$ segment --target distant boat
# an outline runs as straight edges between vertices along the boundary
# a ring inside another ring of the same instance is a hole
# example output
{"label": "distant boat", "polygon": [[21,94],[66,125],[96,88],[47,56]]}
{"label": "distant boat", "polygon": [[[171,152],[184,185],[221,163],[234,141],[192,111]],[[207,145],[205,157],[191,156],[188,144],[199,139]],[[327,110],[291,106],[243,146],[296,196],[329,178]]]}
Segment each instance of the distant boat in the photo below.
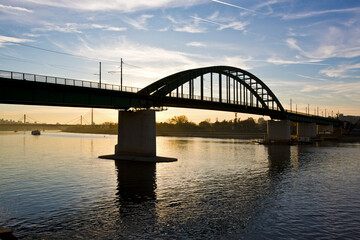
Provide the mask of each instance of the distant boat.
{"label": "distant boat", "polygon": [[39,130],[34,130],[30,133],[33,135],[40,135],[41,134]]}

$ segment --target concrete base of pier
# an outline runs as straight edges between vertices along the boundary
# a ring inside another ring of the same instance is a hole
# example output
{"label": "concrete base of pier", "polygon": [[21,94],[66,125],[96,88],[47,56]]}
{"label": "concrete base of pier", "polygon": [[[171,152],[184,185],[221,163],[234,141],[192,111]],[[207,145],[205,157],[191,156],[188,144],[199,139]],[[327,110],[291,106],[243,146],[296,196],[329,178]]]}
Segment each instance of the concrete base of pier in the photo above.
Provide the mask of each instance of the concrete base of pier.
{"label": "concrete base of pier", "polygon": [[317,134],[330,134],[334,133],[334,126],[332,125],[317,125]]}
{"label": "concrete base of pier", "polygon": [[144,157],[125,155],[103,155],[98,157],[102,159],[120,160],[125,161],[144,162],[158,163],[165,162],[174,162],[178,160],[176,158],[162,157],[158,156],[150,157]]}
{"label": "concrete base of pier", "polygon": [[155,110],[141,110],[139,111],[119,111],[118,130],[118,143],[115,147],[115,155],[110,155],[100,156],[100,158],[130,161],[153,162],[172,162],[178,159],[156,156],[156,131]]}
{"label": "concrete base of pier", "polygon": [[317,136],[316,125],[315,123],[308,123],[300,122],[298,123],[297,124],[297,137],[300,138],[313,138]]}
{"label": "concrete base of pier", "polygon": [[265,142],[270,143],[274,142],[275,143],[287,143],[289,142],[291,137],[290,132],[290,126],[291,124],[289,120],[285,120],[277,121],[270,120],[268,121],[267,122],[267,136],[265,140]]}

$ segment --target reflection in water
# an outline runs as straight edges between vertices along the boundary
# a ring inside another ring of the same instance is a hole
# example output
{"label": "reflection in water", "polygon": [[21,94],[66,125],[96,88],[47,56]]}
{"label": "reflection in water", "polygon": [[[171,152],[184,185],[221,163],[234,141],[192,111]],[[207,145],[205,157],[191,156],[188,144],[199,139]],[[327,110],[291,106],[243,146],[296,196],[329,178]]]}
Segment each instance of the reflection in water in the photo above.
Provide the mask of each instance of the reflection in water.
{"label": "reflection in water", "polygon": [[155,188],[156,190],[156,163],[129,162],[125,161],[115,161],[115,165],[117,170],[118,178],[118,192],[117,194],[121,203],[125,202],[140,203],[149,200],[156,200]]}
{"label": "reflection in water", "polygon": [[268,157],[269,175],[276,178],[278,174],[280,174],[286,170],[290,165],[290,155],[291,157],[290,150],[290,146],[288,145],[268,145]]}
{"label": "reflection in water", "polygon": [[117,201],[119,206],[120,218],[118,219],[120,228],[118,232],[120,239],[127,238],[132,235],[144,236],[153,231],[153,229],[157,221],[157,216],[155,206],[156,195],[155,191],[156,187],[156,163],[129,162],[116,160],[115,164],[117,171],[118,186],[117,189]]}

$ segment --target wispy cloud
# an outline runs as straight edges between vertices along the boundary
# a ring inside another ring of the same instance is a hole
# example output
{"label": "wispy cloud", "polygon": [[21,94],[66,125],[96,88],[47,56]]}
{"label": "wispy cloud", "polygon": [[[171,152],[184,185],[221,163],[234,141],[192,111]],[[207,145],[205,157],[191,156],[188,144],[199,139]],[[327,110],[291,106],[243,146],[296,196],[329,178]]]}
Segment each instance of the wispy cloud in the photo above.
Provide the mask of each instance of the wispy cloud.
{"label": "wispy cloud", "polygon": [[206,0],[184,0],[180,1],[176,0],[163,0],[159,1],[137,0],[130,1],[128,0],[114,0],[110,1],[88,0],[75,0],[77,1],[69,0],[23,0],[23,2],[29,2],[44,5],[63,8],[80,10],[85,11],[111,11],[132,12],[144,10],[164,8],[187,7],[199,4],[206,2]]}
{"label": "wispy cloud", "polygon": [[195,47],[206,47],[206,44],[201,42],[190,42],[186,44],[186,46]]}
{"label": "wispy cloud", "polygon": [[174,28],[173,26],[174,31],[180,32],[195,33],[202,33],[206,32],[207,29],[199,24],[200,20],[199,18],[195,17],[190,17],[194,20],[180,21],[176,20],[172,17],[170,16],[166,17],[174,24]]}
{"label": "wispy cloud", "polygon": [[2,46],[7,45],[14,43],[18,43],[31,42],[34,40],[21,38],[12,37],[1,35],[0,36],[0,47],[4,47]]}
{"label": "wispy cloud", "polygon": [[221,30],[228,29],[228,28],[241,31],[245,30],[245,27],[250,23],[248,22],[233,21],[225,24],[202,18],[196,16],[192,16],[190,17],[196,20],[212,24],[220,26],[216,29],[219,30]]}
{"label": "wispy cloud", "polygon": [[329,77],[340,78],[344,78],[353,77],[355,76],[349,76],[348,73],[350,71],[356,71],[356,77],[360,72],[360,63],[356,63],[358,64],[349,65],[351,64],[345,65],[340,65],[336,67],[332,67],[327,69],[324,69],[319,72],[322,74],[324,74]]}
{"label": "wispy cloud", "polygon": [[360,12],[360,7],[355,7],[357,8],[336,9],[326,10],[321,11],[317,11],[305,12],[301,13],[287,14],[282,16],[282,19],[287,20],[299,19],[312,17],[320,15],[328,14],[333,13],[339,13],[356,12]]}
{"label": "wispy cloud", "polygon": [[153,15],[144,14],[135,19],[130,18],[126,17],[125,16],[124,21],[134,27],[139,30],[147,30],[147,20],[153,18]]}
{"label": "wispy cloud", "polygon": [[286,60],[274,57],[273,57],[266,59],[266,62],[271,63],[277,65],[282,65],[299,64],[306,64],[315,65],[328,66],[328,64],[320,63],[321,60],[312,59],[302,60]]}
{"label": "wispy cloud", "polygon": [[68,23],[58,25],[51,23],[45,23],[44,26],[35,28],[32,29],[33,32],[49,32],[54,31],[66,33],[82,33],[82,30],[91,29],[99,29],[109,31],[124,31],[128,29],[124,27],[117,27],[105,25],[97,24],[88,24]]}
{"label": "wispy cloud", "polygon": [[252,12],[256,12],[255,11],[244,7],[240,7],[242,6],[232,4],[225,2],[217,0],[211,0],[214,2],[229,6],[240,9]]}
{"label": "wispy cloud", "polygon": [[21,12],[24,13],[24,12],[27,13],[33,13],[33,11],[26,8],[20,7],[9,6],[1,4],[0,5],[0,11],[13,14],[17,14]]}
{"label": "wispy cloud", "polygon": [[288,38],[286,41],[287,46],[292,49],[299,51],[302,55],[310,59],[325,59],[339,57],[348,58],[352,58],[360,56],[360,44],[358,40],[358,37],[360,33],[360,28],[353,28],[346,30],[331,26],[327,28],[322,29],[315,33],[317,35],[319,44],[315,45],[316,42],[307,42],[302,44],[307,45],[305,50],[305,47],[301,47],[295,38]]}
{"label": "wispy cloud", "polygon": [[[77,47],[69,46],[61,46],[65,50],[73,54],[80,55],[85,55],[90,58],[97,58],[118,61],[118,57],[121,56],[127,64],[138,66],[135,68],[125,64],[126,70],[123,71],[126,73],[128,81],[132,81],[132,86],[142,87],[156,80],[179,71],[200,67],[223,64],[226,65],[238,66],[247,69],[251,69],[251,57],[244,58],[243,56],[230,56],[226,55],[222,56],[212,56],[187,52],[173,50],[141,44],[133,41],[129,41],[126,37],[122,37],[115,40],[108,41],[104,41],[100,43],[93,43],[81,38],[80,40],[82,44]],[[196,42],[189,45],[199,45]]]}
{"label": "wispy cloud", "polygon": [[250,23],[248,22],[242,22],[234,21],[236,22],[232,22],[228,24],[223,25],[218,28],[218,30],[223,30],[229,28],[236,30],[242,31],[246,29],[244,28]]}

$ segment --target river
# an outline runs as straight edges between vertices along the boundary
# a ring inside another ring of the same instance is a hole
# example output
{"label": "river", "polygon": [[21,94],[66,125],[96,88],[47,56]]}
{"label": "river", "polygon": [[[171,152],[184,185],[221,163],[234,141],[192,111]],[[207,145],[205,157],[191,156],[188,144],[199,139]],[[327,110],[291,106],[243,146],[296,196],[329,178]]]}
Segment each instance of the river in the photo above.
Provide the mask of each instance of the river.
{"label": "river", "polygon": [[100,155],[113,153],[117,136],[50,132],[45,132],[40,136],[33,136],[29,133],[4,133],[0,134],[0,226],[12,229],[20,239],[360,239],[360,143],[319,143],[312,145],[284,146],[268,146],[252,144],[246,140],[166,137],[157,137],[157,155],[178,158],[178,162],[150,164],[118,162],[96,158]]}

